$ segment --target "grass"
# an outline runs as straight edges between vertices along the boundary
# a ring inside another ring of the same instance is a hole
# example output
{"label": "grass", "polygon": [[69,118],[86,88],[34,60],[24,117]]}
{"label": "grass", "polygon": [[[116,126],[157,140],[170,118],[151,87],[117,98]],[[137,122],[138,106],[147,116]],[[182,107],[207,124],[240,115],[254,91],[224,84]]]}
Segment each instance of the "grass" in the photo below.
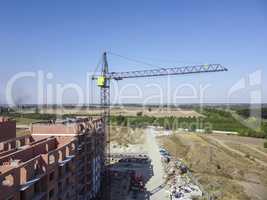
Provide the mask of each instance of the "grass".
{"label": "grass", "polygon": [[161,117],[139,116],[111,116],[111,124],[123,126],[140,127],[144,127],[148,125],[152,125],[161,126],[166,129],[170,129],[175,130],[179,128],[185,128],[190,130],[201,129],[209,130],[210,133],[213,130],[238,132],[240,135],[245,136],[255,137],[262,138],[267,137],[267,126],[266,121],[262,126],[262,130],[253,130],[243,124],[232,115],[232,113],[222,110],[206,108],[201,111],[201,114],[206,117]]}
{"label": "grass", "polygon": [[178,158],[185,157],[189,149],[189,147],[185,146],[176,135],[173,135],[169,136],[163,136],[158,138],[162,145],[163,146],[170,152],[171,152],[174,157]]}
{"label": "grass", "polygon": [[40,121],[42,120],[39,120],[35,119],[20,117],[16,117],[13,119],[15,119],[17,124],[20,125],[30,125],[28,124],[34,123]]}
{"label": "grass", "polygon": [[[227,131],[233,131],[238,133],[243,136],[257,137],[262,138],[267,137],[267,122],[263,121],[261,130],[253,130],[247,127],[234,117],[231,113],[221,109],[209,108],[205,108],[202,110],[197,110],[201,113],[201,117],[177,117],[173,116],[167,117],[161,117],[147,116],[143,114],[138,116],[124,116],[120,115],[116,116],[111,116],[110,121],[112,125],[136,127],[140,128],[145,127],[148,125],[156,125],[164,127],[166,129],[170,129],[175,130],[179,128],[186,128],[190,130],[201,129],[208,130],[208,132],[212,132],[212,130]],[[17,120],[17,124],[28,124],[33,123],[38,121],[55,119],[57,116],[54,114],[27,113],[18,113],[12,112],[7,115]],[[73,117],[76,115],[64,115],[61,117]]]}
{"label": "grass", "polygon": [[[250,199],[244,191],[243,187],[239,185],[239,181],[246,182],[250,185],[250,180],[246,178],[248,174],[257,178],[261,177],[265,178],[266,174],[264,170],[256,164],[244,157],[234,155],[222,146],[211,141],[202,139],[210,136],[203,134],[201,138],[199,134],[183,134],[179,133],[171,136],[164,136],[157,138],[163,147],[167,149],[172,155],[176,155],[184,161],[197,179],[203,186],[215,199],[226,200],[234,200],[239,199],[246,200]],[[260,184],[264,184],[264,182],[260,182]]]}
{"label": "grass", "polygon": [[16,136],[18,137],[29,134],[30,133],[29,130],[25,129],[16,129]]}

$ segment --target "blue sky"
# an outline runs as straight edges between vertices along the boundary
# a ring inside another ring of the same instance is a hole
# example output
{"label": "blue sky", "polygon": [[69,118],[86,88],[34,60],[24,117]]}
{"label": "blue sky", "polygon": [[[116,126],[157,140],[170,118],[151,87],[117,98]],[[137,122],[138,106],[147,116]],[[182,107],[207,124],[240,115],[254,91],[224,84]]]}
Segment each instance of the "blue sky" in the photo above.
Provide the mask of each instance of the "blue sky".
{"label": "blue sky", "polygon": [[[262,102],[267,102],[267,2],[263,0],[210,1],[176,0],[162,1],[156,0],[136,1],[59,1],[29,1],[9,0],[11,1],[0,1],[0,103],[6,103],[5,95],[7,83],[18,72],[36,72],[42,69],[45,74],[51,72],[53,75],[53,79],[45,81],[45,90],[49,83],[54,89],[57,84],[65,85],[71,83],[77,84],[90,95],[94,92],[94,100],[99,95],[96,89],[88,92],[86,85],[86,73],[94,71],[102,52],[106,50],[161,66],[177,66],[191,64],[220,63],[230,69],[225,73],[179,76],[170,78],[170,95],[182,84],[189,84],[195,87],[197,92],[200,86],[210,85],[205,94],[204,102],[211,103],[230,102],[234,103],[251,101],[251,91],[262,90]],[[168,99],[167,88],[167,77],[157,79],[136,79],[126,80],[118,83],[119,88],[126,87],[125,91],[120,93],[123,97],[134,95],[138,92],[131,85],[136,84],[142,89],[142,95],[137,98],[124,98],[123,102],[141,103],[152,95],[156,95],[158,91],[155,87],[148,87],[148,84],[160,84],[164,93],[162,102],[177,103],[199,103],[199,97],[194,98]],[[37,103],[36,79],[26,78],[18,81],[14,88],[14,98],[23,103]],[[262,76],[261,85],[245,88],[234,93],[229,100],[225,97],[233,85],[257,70],[261,71]],[[127,61],[114,56],[109,56],[110,71],[122,71],[153,68]],[[77,99],[75,92],[70,90],[65,93],[63,100],[66,103],[76,103]],[[178,92],[182,96],[190,95],[192,90],[185,87]],[[159,99],[155,98],[147,103],[157,103]],[[51,101],[55,102],[55,88],[53,92],[54,96]]]}

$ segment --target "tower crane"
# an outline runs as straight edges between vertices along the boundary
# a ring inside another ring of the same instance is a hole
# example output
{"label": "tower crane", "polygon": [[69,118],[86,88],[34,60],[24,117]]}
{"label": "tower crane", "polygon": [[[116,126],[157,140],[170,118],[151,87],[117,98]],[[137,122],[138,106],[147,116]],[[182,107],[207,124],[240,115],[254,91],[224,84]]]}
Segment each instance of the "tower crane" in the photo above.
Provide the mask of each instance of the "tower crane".
{"label": "tower crane", "polygon": [[162,76],[177,75],[181,75],[198,73],[217,72],[227,71],[227,69],[220,64],[215,64],[195,65],[179,67],[166,68],[162,68],[147,70],[130,71],[124,72],[109,72],[107,57],[107,52],[103,52],[102,59],[101,74],[98,76],[93,76],[91,79],[96,80],[98,88],[100,86],[101,100],[101,106],[104,110],[103,114],[105,134],[106,140],[106,164],[109,165],[109,149],[110,143],[109,139],[110,139],[108,124],[108,120],[110,115],[110,84],[111,80],[117,80],[117,81],[129,78],[134,78],[155,77]]}

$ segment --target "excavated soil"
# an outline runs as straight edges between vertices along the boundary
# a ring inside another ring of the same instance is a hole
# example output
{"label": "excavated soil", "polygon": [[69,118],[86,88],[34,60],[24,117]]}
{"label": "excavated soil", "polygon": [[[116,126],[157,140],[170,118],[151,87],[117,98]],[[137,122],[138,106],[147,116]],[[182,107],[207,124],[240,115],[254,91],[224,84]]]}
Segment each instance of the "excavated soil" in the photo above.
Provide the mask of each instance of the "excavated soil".
{"label": "excavated soil", "polygon": [[201,134],[196,134],[180,133],[169,136],[162,136],[158,138],[161,144],[173,155],[184,160],[190,169],[207,191],[217,199],[228,200],[244,200],[248,199],[259,200],[267,200],[267,163],[264,151],[261,151],[258,145],[262,142],[251,138],[241,138],[234,135],[234,139],[225,135],[222,137],[211,134],[207,135]]}

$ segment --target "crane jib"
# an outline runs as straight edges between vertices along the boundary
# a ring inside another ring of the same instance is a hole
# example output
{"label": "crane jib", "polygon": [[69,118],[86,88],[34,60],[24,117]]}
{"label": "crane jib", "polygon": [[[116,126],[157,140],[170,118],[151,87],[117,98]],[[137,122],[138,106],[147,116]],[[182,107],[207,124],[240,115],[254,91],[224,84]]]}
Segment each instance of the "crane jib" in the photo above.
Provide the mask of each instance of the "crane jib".
{"label": "crane jib", "polygon": [[227,68],[226,68],[219,64],[210,64],[206,65],[199,65],[182,67],[170,68],[155,69],[149,70],[132,71],[126,72],[111,72],[106,74],[106,78],[108,79],[121,80],[125,78],[129,78],[148,77],[161,76],[174,75],[191,74],[195,73],[199,73],[214,72],[227,71]]}
{"label": "crane jib", "polygon": [[[162,68],[147,70],[134,71],[122,72],[109,72],[108,64],[107,59],[107,54],[108,53],[104,52],[102,58],[102,67],[100,76],[92,76],[93,80],[97,79],[97,84],[100,88],[100,98],[101,106],[103,110],[102,117],[103,115],[104,125],[103,129],[104,131],[104,137],[106,145],[105,152],[105,160],[104,162],[107,172],[109,171],[110,163],[110,156],[109,158],[110,152],[110,126],[108,126],[109,122],[110,112],[110,79],[117,80],[121,80],[125,78],[152,77],[160,76],[175,75],[191,74],[198,73],[217,72],[226,71],[228,69],[219,64],[214,64],[196,65],[180,67],[166,68]],[[108,196],[109,192],[109,187],[105,192],[104,197]],[[106,182],[109,183],[110,176],[107,176]]]}

